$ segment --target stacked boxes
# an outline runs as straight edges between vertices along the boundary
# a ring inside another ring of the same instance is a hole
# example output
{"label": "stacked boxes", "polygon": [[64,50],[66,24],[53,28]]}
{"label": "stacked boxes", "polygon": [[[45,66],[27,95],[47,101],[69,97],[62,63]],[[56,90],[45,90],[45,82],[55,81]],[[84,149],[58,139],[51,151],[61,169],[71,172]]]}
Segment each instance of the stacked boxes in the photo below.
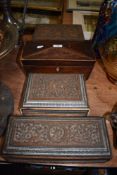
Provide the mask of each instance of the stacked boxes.
{"label": "stacked boxes", "polygon": [[[33,43],[26,43],[22,49],[21,47],[18,58],[20,65],[26,73],[27,77],[24,86],[20,105],[21,115],[20,117],[11,117],[8,128],[5,143],[3,149],[3,155],[7,160],[15,162],[38,163],[53,163],[58,164],[63,163],[72,163],[93,161],[100,162],[109,160],[111,157],[111,153],[105,121],[103,117],[87,117],[89,109],[85,81],[89,76],[95,62],[95,58],[92,51],[90,42],[84,41],[83,38],[83,33],[80,35],[82,39],[79,42],[77,37],[74,41],[74,32],[73,34],[74,27],[68,26],[69,30],[67,30],[67,26],[63,26],[64,30],[60,26],[59,29],[54,26],[54,31],[56,31],[56,36],[53,41],[51,39],[53,34],[50,27],[52,30],[53,26],[48,26],[49,30],[45,30],[45,36],[50,36],[43,40],[33,40]],[[78,37],[79,31],[78,32],[76,36]],[[63,30],[60,32],[60,28]],[[49,34],[48,31],[51,31]]]}

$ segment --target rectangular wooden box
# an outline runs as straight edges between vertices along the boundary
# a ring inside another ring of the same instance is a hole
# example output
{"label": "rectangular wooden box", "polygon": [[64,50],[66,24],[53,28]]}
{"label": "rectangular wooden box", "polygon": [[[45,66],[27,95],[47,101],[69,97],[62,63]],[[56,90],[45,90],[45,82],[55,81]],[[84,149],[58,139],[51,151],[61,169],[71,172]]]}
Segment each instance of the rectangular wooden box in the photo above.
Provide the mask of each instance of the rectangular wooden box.
{"label": "rectangular wooden box", "polygon": [[41,41],[28,42],[20,49],[18,57],[18,61],[22,69],[27,73],[33,72],[34,73],[75,73],[84,74],[87,80],[93,68],[96,61],[94,52],[93,51],[91,47],[91,41],[84,41],[86,40],[80,41],[51,41],[43,41],[39,40]]}
{"label": "rectangular wooden box", "polygon": [[18,116],[16,117],[11,117],[8,126],[7,132],[3,149],[2,153],[6,160],[14,162],[39,163],[63,163],[61,164],[69,163],[73,164],[79,162],[103,162],[109,160],[111,157],[111,151],[108,136],[106,125],[103,117],[83,117],[85,118],[79,117],[75,118],[71,116],[66,118],[62,117],[49,117],[45,116],[33,117],[35,116],[27,117]]}
{"label": "rectangular wooden box", "polygon": [[86,116],[88,113],[89,109],[87,96],[84,77],[82,74],[46,74],[33,73],[29,74],[26,82],[24,86],[23,94],[20,107],[22,114],[27,115],[37,115],[41,114],[46,115],[44,114],[51,115],[59,115],[59,116],[64,114],[66,116],[72,115],[77,116]]}

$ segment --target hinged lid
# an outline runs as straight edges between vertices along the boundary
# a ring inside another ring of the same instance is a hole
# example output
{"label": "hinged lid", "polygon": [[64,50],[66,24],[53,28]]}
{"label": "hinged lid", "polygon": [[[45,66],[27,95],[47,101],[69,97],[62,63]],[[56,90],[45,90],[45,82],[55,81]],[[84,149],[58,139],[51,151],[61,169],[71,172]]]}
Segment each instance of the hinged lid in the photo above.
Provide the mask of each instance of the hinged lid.
{"label": "hinged lid", "polygon": [[29,110],[33,110],[34,114],[37,111],[43,112],[47,111],[62,113],[60,112],[67,113],[75,113],[73,112],[78,113],[78,111],[85,111],[85,112],[89,110],[87,97],[85,85],[84,78],[82,74],[45,74],[33,73],[28,75],[28,77],[24,88],[22,101],[21,105],[21,109],[22,111]]}
{"label": "hinged lid", "polygon": [[95,56],[91,46],[91,41],[80,41],[76,42],[76,41],[71,42],[61,41],[47,41],[49,42],[41,41],[36,41],[34,42],[27,42],[22,49],[20,56],[20,61],[24,64],[22,65],[48,66],[89,66],[93,66],[96,60],[95,61]]}

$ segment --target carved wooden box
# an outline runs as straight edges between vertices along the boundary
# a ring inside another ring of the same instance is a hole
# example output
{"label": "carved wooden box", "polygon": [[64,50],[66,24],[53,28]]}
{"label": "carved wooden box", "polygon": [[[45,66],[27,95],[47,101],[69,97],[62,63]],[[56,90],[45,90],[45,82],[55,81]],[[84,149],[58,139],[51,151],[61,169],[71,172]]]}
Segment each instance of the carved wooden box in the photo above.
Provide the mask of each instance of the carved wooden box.
{"label": "carved wooden box", "polygon": [[34,116],[30,117],[24,117],[20,116],[18,117],[11,117],[9,123],[5,141],[3,149],[3,156],[9,161],[19,162],[36,163],[71,163],[73,164],[79,162],[85,162],[92,161],[101,162],[109,160],[111,157],[111,151],[109,143],[108,135],[104,118],[102,117],[80,117],[76,118],[72,117],[49,117],[45,116],[35,117]]}
{"label": "carved wooden box", "polygon": [[20,107],[21,111],[24,115],[34,115],[45,114],[52,115],[56,114],[60,115],[62,114],[67,115],[86,116],[89,110],[88,102],[85,84],[84,77],[82,74],[46,74],[33,73],[29,74],[26,82],[24,86],[23,94]]}
{"label": "carved wooden box", "polygon": [[[86,79],[88,78],[91,72],[96,61],[95,56],[95,55],[92,49],[92,45],[91,41],[85,41],[82,36],[82,29],[78,27],[74,28],[73,32],[70,33],[68,29],[64,26],[59,28],[63,31],[61,32],[54,27],[54,30],[52,27],[47,27],[46,25],[45,33],[42,29],[40,25],[41,29],[33,36],[36,36],[33,41],[25,43],[25,45],[19,50],[18,59],[19,64],[25,73],[33,72],[34,73],[77,73],[84,74]],[[47,28],[51,29],[52,28],[52,30],[47,30]],[[57,32],[53,33],[53,30]],[[49,32],[51,33],[49,36]],[[61,29],[63,28],[64,30]]]}

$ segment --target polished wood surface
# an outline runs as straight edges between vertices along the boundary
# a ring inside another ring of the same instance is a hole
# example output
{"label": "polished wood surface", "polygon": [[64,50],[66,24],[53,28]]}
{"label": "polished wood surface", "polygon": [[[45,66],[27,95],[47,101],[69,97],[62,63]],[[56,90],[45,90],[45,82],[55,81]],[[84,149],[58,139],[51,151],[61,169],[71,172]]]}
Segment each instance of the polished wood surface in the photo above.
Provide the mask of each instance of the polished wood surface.
{"label": "polished wood surface", "polygon": [[[36,41],[34,39],[32,43],[32,41],[27,43],[24,47],[20,49],[19,55],[17,59],[23,70],[27,73],[31,72],[36,73],[64,73],[75,73],[84,74],[86,80],[89,76],[95,63],[96,59],[95,60],[95,55],[91,47],[91,42],[89,41],[85,41],[82,36],[83,35],[81,26],[76,26],[74,28],[78,30],[77,35],[76,37],[81,35],[77,41],[61,40],[60,45],[62,45],[62,47],[56,47],[55,49],[54,45],[56,45],[56,40],[50,41],[51,40],[44,41],[40,40]],[[45,46],[39,50],[38,47],[40,45]],[[68,27],[67,30],[70,26],[70,29],[72,29],[71,25]],[[58,39],[57,42],[59,42]],[[56,24],[54,27],[55,28]],[[62,24],[61,27],[62,29]]]}
{"label": "polished wood surface", "polygon": [[[117,101],[117,86],[114,85],[108,80],[104,70],[103,69],[102,64],[97,61],[91,74],[89,78],[86,82],[88,101],[89,101],[90,109],[89,115],[98,116],[107,116],[107,113],[111,112],[113,106]],[[0,65],[0,80],[4,82],[12,91],[14,98],[14,114],[20,114],[19,108],[19,104],[22,92],[23,85],[25,80],[25,76],[16,61],[17,49],[16,49],[8,55],[5,59],[1,60]],[[110,124],[110,123],[107,119],[107,124],[109,136],[109,138],[111,142],[112,152],[112,158],[111,160],[104,163],[86,163],[70,164],[66,164],[66,166],[78,166],[83,167],[81,166],[92,167],[117,167],[117,150],[114,149],[113,144],[113,133]],[[2,149],[2,142],[4,138],[4,137],[0,139],[1,147]],[[1,155],[0,160],[4,160]]]}

